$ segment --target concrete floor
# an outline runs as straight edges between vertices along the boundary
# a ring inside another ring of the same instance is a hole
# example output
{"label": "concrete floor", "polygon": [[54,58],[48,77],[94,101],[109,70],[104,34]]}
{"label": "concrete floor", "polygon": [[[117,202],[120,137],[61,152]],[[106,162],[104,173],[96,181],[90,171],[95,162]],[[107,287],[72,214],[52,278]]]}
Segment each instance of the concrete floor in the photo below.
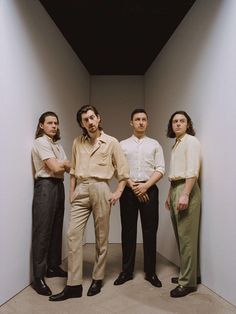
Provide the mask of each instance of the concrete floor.
{"label": "concrete floor", "polygon": [[[94,257],[94,244],[87,244],[84,248],[84,282],[83,286],[84,290],[82,298],[71,299],[61,302],[49,302],[47,297],[38,295],[30,286],[26,288],[13,298],[0,307],[0,314],[73,314],[77,313],[84,314],[96,313],[103,314],[161,314],[170,314],[174,313],[189,314],[229,314],[236,313],[236,307],[228,303],[223,299],[215,294],[203,285],[198,285],[198,291],[183,298],[175,299],[169,297],[169,291],[176,286],[170,283],[170,279],[173,275],[177,275],[177,268],[163,257],[159,255],[157,257],[157,270],[158,276],[163,284],[163,288],[156,288],[144,279],[144,275],[142,271],[143,260],[142,255],[142,246],[138,245],[137,249],[135,275],[134,279],[120,286],[114,286],[113,283],[120,271],[121,259],[121,248],[120,244],[110,244],[107,265],[107,270],[103,288],[100,294],[92,297],[87,297],[87,291],[90,284]],[[63,289],[66,282],[64,278],[51,278],[46,280],[48,284],[54,293],[58,293]],[[66,269],[66,261],[64,265]]]}

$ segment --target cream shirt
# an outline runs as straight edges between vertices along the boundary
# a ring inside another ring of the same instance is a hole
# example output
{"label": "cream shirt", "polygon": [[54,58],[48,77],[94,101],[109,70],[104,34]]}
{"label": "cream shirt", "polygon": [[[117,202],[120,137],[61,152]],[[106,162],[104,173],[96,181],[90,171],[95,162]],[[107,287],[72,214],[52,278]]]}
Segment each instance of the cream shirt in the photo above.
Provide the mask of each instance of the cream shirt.
{"label": "cream shirt", "polygon": [[169,180],[172,181],[189,178],[195,177],[199,176],[201,156],[201,150],[200,143],[197,138],[186,133],[181,139],[177,140],[172,150],[171,156],[170,167]]}
{"label": "cream shirt", "polygon": [[129,178],[129,170],[127,161],[123,153],[119,143],[115,138],[108,135],[101,131],[101,134],[94,146],[91,145],[89,137],[85,136],[80,136],[75,139],[73,143],[72,152],[72,164],[70,174],[74,175],[78,180],[82,180],[90,178],[95,178],[99,179],[110,180],[115,173],[118,180],[119,181]]}
{"label": "cream shirt", "polygon": [[62,178],[63,180],[63,174],[59,175],[54,175],[50,170],[45,167],[44,160],[51,158],[55,158],[59,160],[66,160],[67,158],[65,153],[62,147],[59,143],[55,142],[49,137],[46,135],[41,136],[43,137],[38,137],[38,138],[34,140],[34,142],[32,150],[32,157],[35,170],[35,178],[42,177],[49,177]]}
{"label": "cream shirt", "polygon": [[162,147],[156,140],[145,136],[139,140],[136,136],[132,135],[131,137],[125,140],[121,141],[121,146],[128,161],[130,169],[130,176],[131,180],[136,181],[147,181],[156,170],[164,175],[165,169],[165,165]]}

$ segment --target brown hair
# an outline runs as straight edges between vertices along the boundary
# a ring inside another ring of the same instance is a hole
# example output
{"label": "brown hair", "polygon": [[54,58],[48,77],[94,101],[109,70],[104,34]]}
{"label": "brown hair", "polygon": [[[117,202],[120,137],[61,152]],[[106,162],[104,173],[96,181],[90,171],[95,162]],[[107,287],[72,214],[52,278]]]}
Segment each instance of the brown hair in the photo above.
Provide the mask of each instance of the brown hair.
{"label": "brown hair", "polygon": [[[82,126],[82,114],[88,112],[86,111],[92,110],[97,117],[100,116],[97,110],[94,106],[90,105],[84,105],[78,110],[77,114],[76,119],[77,117],[77,121],[79,125],[82,129],[83,131],[83,135],[88,135],[88,133],[86,129]],[[98,127],[100,131],[101,130],[102,130],[101,124],[100,126],[101,120]]]}
{"label": "brown hair", "polygon": [[193,128],[193,124],[191,119],[189,115],[184,111],[177,111],[172,114],[168,123],[167,136],[167,137],[171,138],[175,138],[176,136],[173,130],[172,125],[172,121],[175,115],[178,114],[184,115],[186,117],[188,126],[187,127],[186,133],[194,136],[195,134],[195,130]]}
{"label": "brown hair", "polygon": [[140,113],[144,113],[148,119],[148,117],[147,112],[143,109],[139,108],[141,109],[136,109],[132,111],[131,116],[131,121],[132,121],[135,114]]}
{"label": "brown hair", "polygon": [[[59,125],[59,120],[57,115],[54,112],[48,111],[46,112],[45,112],[40,116],[37,127],[35,134],[35,139],[44,135],[45,134],[43,129],[40,126],[40,124],[44,124],[46,117],[51,116],[56,117],[58,123]],[[54,143],[55,142],[60,139],[60,131],[58,127],[56,134],[53,138]]]}

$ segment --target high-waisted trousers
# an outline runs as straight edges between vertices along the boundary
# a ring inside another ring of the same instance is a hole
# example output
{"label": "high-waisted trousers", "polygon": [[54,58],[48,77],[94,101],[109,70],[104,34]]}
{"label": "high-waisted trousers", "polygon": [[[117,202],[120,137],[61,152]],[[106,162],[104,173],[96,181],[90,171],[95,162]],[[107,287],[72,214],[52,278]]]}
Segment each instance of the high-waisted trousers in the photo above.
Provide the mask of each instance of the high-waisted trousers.
{"label": "high-waisted trousers", "polygon": [[195,184],[189,196],[189,201],[188,208],[182,211],[177,210],[177,204],[180,196],[184,188],[185,180],[180,180],[172,182],[170,192],[170,211],[172,222],[173,227],[175,234],[179,251],[180,259],[180,268],[179,279],[178,283],[181,285],[191,287],[196,287],[197,283],[197,277],[200,277],[199,256],[198,254],[199,250],[199,234],[200,212],[200,191],[197,181]]}
{"label": "high-waisted trousers", "polygon": [[159,218],[158,207],[158,189],[156,185],[154,185],[148,189],[147,193],[149,197],[149,201],[145,203],[139,201],[130,187],[125,187],[124,191],[120,199],[120,207],[122,231],[122,251],[123,255],[122,260],[122,271],[127,273],[132,274],[134,270],[136,249],[137,227],[138,212],[140,212],[143,239],[144,261],[144,272],[148,274],[154,274],[156,270],[156,238]]}
{"label": "high-waisted trousers", "polygon": [[61,265],[62,234],[64,211],[64,202],[65,198],[64,191],[64,185],[62,179],[50,178],[40,178],[35,180],[33,203],[33,215],[32,238],[33,273],[34,277],[45,277],[47,267],[50,268]]}
{"label": "high-waisted trousers", "polygon": [[92,277],[95,280],[102,280],[104,277],[106,263],[106,259],[108,247],[109,223],[110,213],[111,206],[109,200],[111,194],[108,183],[105,181],[93,179],[88,179],[88,180],[80,182],[75,189],[71,206],[70,223],[68,233],[68,279],[67,284],[71,286],[82,284],[83,266],[83,237],[87,221],[91,213],[93,214],[96,242],[96,251]]}

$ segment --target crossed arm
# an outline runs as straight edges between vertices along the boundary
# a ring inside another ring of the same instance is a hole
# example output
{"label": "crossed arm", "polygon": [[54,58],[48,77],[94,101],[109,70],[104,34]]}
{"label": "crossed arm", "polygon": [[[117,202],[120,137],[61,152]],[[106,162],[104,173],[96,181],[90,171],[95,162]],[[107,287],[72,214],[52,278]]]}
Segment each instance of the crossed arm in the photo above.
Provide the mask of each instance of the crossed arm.
{"label": "crossed arm", "polygon": [[71,165],[69,160],[59,160],[55,158],[50,158],[45,160],[44,159],[44,164],[47,171],[54,174],[55,175],[59,175],[65,173],[63,172],[67,172],[69,173]]}

